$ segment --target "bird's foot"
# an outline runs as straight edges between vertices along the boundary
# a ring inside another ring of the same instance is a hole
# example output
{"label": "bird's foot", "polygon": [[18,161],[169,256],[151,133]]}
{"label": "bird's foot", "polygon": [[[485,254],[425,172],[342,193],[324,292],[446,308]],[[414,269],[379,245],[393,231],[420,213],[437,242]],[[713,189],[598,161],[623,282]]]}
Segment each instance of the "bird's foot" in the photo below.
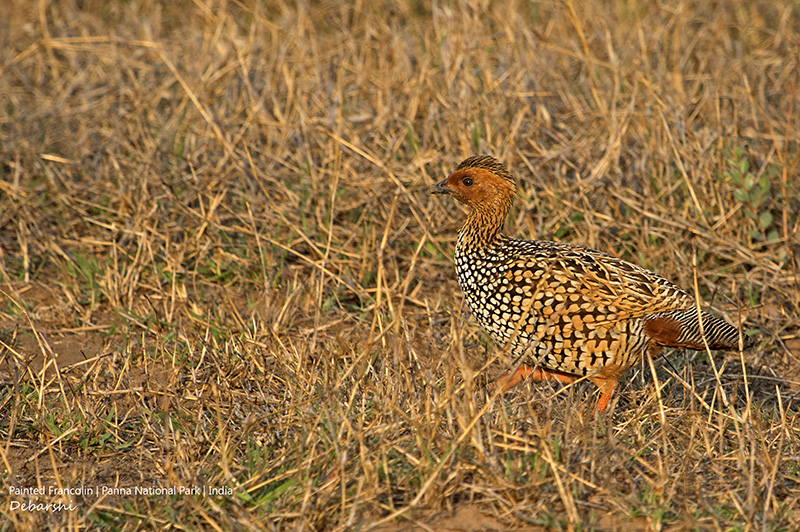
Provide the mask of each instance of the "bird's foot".
{"label": "bird's foot", "polygon": [[574,382],[578,378],[572,375],[552,370],[546,370],[525,365],[522,365],[514,371],[494,381],[490,386],[490,390],[499,389],[502,393],[507,391],[521,382],[526,379],[530,379],[534,381],[545,381],[560,382],[566,384]]}
{"label": "bird's foot", "polygon": [[617,380],[611,379],[591,378],[592,382],[597,386],[601,394],[597,403],[597,410],[601,413],[603,413],[607,407],[610,400],[614,392],[618,386]]}

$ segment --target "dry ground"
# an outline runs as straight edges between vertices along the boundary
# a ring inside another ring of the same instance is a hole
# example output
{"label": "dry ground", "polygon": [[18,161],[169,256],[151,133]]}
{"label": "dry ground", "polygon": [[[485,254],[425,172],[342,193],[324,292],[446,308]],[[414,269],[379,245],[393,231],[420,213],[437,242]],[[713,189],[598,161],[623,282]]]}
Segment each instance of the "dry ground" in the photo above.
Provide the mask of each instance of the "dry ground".
{"label": "dry ground", "polygon": [[[0,530],[228,530],[799,530],[800,493],[798,212],[800,11],[796,4],[769,1],[455,2],[338,2],[5,0],[0,8],[0,476]],[[521,194],[506,227],[507,233],[585,244],[632,260],[681,284],[758,338],[757,348],[742,354],[670,352],[631,371],[606,416],[595,415],[592,386],[527,385],[503,397],[491,397],[485,386],[511,364],[473,323],[454,278],[452,252],[463,210],[426,192],[465,156],[489,152],[506,161],[520,180]],[[206,494],[125,494],[136,488],[206,488]],[[51,488],[106,489],[100,494],[51,495]],[[51,513],[44,505],[60,501],[75,508]]]}

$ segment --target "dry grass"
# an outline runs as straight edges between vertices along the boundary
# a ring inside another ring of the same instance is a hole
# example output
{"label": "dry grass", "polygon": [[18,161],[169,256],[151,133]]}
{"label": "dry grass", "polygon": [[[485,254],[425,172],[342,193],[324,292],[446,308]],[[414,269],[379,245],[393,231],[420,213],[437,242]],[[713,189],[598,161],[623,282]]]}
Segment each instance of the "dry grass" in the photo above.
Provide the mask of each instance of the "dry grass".
{"label": "dry grass", "polygon": [[[75,529],[401,530],[797,530],[800,514],[800,422],[797,417],[800,346],[798,181],[800,16],[797,6],[772,2],[514,2],[370,3],[202,2],[11,1],[0,7],[0,292],[1,530]],[[426,192],[462,158],[488,152],[505,160],[521,180],[521,196],[507,224],[507,233],[581,243],[628,258],[683,285],[759,338],[758,348],[743,354],[672,352],[630,372],[608,415],[596,416],[592,386],[535,385],[492,398],[484,386],[510,363],[473,323],[455,280],[451,259],[461,208]],[[216,495],[18,496],[11,487],[153,486],[226,488]],[[73,501],[78,509],[56,513],[11,510],[13,501],[52,502]]]}

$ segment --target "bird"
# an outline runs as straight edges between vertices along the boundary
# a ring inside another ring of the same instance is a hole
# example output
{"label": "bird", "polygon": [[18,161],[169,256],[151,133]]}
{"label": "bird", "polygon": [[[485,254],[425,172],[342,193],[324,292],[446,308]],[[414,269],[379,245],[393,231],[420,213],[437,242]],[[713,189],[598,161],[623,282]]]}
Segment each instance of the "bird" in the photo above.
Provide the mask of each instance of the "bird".
{"label": "bird", "polygon": [[586,378],[596,385],[600,393],[596,408],[601,413],[605,411],[622,375],[646,355],[654,356],[666,347],[696,350],[737,350],[753,347],[754,341],[725,320],[698,309],[699,302],[680,287],[651,271],[612,255],[571,243],[511,238],[503,233],[504,222],[516,194],[516,181],[503,163],[488,154],[468,157],[445,179],[435,185],[430,193],[448,195],[469,207],[467,217],[458,233],[454,257],[456,275],[463,294],[476,320],[495,342],[504,346],[515,359],[525,361],[518,368],[492,383],[504,392],[526,379],[570,383]]}

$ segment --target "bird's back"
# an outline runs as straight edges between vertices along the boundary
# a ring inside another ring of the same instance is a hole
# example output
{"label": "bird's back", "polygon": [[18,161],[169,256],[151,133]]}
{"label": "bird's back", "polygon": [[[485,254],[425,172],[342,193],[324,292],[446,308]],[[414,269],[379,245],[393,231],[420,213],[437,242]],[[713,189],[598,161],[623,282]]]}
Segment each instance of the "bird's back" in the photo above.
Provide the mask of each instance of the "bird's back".
{"label": "bird's back", "polygon": [[597,251],[564,243],[512,239],[500,234],[491,245],[473,249],[467,240],[459,238],[455,258],[459,283],[477,320],[498,343],[511,343],[511,354],[520,355],[526,352],[542,368],[578,375],[595,374],[607,367],[620,374],[637,362],[646,350],[657,351],[662,345],[704,349],[702,330],[711,349],[730,349],[738,347],[738,331],[725,321],[702,312],[699,320],[694,299],[677,286],[654,273],[625,261]]}

